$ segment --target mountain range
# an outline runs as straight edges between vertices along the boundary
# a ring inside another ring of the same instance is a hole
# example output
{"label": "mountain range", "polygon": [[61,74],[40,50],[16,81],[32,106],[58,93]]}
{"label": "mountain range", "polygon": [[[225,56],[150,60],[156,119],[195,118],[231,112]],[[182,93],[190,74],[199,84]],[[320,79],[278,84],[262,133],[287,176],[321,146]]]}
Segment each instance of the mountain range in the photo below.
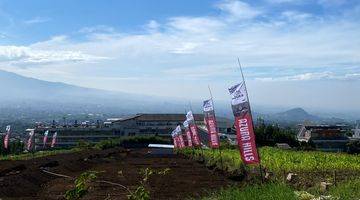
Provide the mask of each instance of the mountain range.
{"label": "mountain range", "polygon": [[177,111],[176,101],[156,97],[119,92],[115,92],[81,87],[58,82],[52,82],[21,76],[17,74],[0,70],[0,92],[1,96],[0,101],[0,107],[30,107],[37,109],[60,111],[80,111],[78,112],[90,111],[94,112],[109,111],[120,113],[149,112],[154,112],[159,110],[168,110],[168,112],[173,112]]}
{"label": "mountain range", "polygon": [[[0,118],[10,117],[8,113],[15,113],[13,117],[17,119],[21,116],[28,115],[34,117],[41,114],[43,118],[49,118],[53,112],[62,114],[71,113],[104,113],[110,116],[116,116],[140,113],[154,112],[161,113],[184,113],[184,104],[185,100],[135,94],[120,92],[115,92],[81,87],[58,82],[52,82],[26,77],[10,72],[0,70]],[[259,116],[264,118],[266,121],[279,122],[301,123],[305,121],[324,122],[339,122],[343,121],[342,119],[321,117],[310,114],[301,108],[296,108],[281,112],[270,114],[265,114],[258,111],[255,106],[254,118]],[[232,118],[230,107],[227,102],[219,102],[217,105],[217,114],[223,116]],[[202,112],[198,105],[193,112]],[[200,101],[195,104],[201,104]]]}

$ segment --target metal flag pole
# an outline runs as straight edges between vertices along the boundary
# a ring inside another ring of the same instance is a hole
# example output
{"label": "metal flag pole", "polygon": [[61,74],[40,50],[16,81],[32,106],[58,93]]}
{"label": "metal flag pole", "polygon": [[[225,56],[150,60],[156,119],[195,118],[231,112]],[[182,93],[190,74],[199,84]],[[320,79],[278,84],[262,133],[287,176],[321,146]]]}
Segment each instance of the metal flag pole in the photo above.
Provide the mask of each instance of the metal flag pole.
{"label": "metal flag pole", "polygon": [[[221,141],[219,137],[219,153],[221,165],[221,167],[222,171],[224,169],[223,162],[222,154],[221,145]],[[214,104],[213,97],[210,86],[208,84],[208,87],[211,99],[212,104],[214,111],[214,118],[215,116],[215,108]],[[217,133],[219,133],[219,130],[217,125],[216,123],[217,131],[216,129]],[[216,122],[217,124],[217,121]]]}
{"label": "metal flag pole", "polygon": [[[242,77],[242,78],[244,85],[246,93],[247,99],[249,103],[249,110],[251,117],[252,123],[254,126],[253,118],[251,113],[251,109],[250,102],[247,90],[246,82],[244,76],[242,68],[239,57],[238,59],[237,59],[240,70]],[[260,156],[260,154],[258,151],[259,163],[259,169],[261,178],[261,182],[263,182],[263,177],[262,168]]]}

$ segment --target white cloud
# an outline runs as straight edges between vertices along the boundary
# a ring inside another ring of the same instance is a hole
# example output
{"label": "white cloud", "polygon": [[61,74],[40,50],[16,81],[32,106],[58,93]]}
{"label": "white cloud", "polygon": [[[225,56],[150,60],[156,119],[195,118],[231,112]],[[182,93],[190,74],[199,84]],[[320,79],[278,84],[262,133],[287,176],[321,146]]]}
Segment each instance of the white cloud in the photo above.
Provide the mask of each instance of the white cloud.
{"label": "white cloud", "polygon": [[340,80],[344,81],[355,80],[360,80],[360,73],[341,74],[337,74],[333,72],[320,72],[318,73],[307,73],[289,76],[271,77],[256,78],[255,80],[264,81],[299,81],[328,80]]}
{"label": "white cloud", "polygon": [[307,20],[312,17],[312,15],[308,13],[303,13],[296,11],[286,11],[282,13],[281,12],[281,16],[285,18],[290,21],[303,21]]}
{"label": "white cloud", "polygon": [[191,33],[195,33],[199,34],[204,33],[210,33],[214,31],[218,31],[225,27],[225,24],[219,20],[214,18],[206,17],[173,17],[175,18],[170,18],[170,19],[167,25],[169,29],[173,30],[174,31],[178,31],[175,33],[179,33],[179,31]]}
{"label": "white cloud", "polygon": [[112,27],[104,25],[97,25],[99,26],[85,27],[81,28],[79,31],[79,33],[83,33],[87,34],[92,33],[111,33],[115,32],[115,29]]}
{"label": "white cloud", "polygon": [[177,54],[189,54],[194,52],[194,51],[200,44],[188,42],[184,42],[186,43],[182,43],[180,47],[176,47],[172,50],[171,51],[172,53]]}
{"label": "white cloud", "polygon": [[50,21],[51,21],[51,19],[46,17],[34,17],[34,18],[27,20],[24,21],[24,23],[28,25],[37,24],[44,23]]}
{"label": "white cloud", "polygon": [[100,57],[82,53],[83,52],[77,51],[66,51],[46,50],[42,50],[34,49],[29,47],[21,46],[0,46],[0,62],[14,62],[15,64],[19,64],[34,63],[32,64],[41,63],[45,63],[68,62],[89,62],[101,59],[105,59],[104,57]]}
{"label": "white cloud", "polygon": [[241,1],[231,0],[226,0],[217,4],[216,6],[223,11],[227,13],[230,20],[236,20],[251,19],[260,15],[262,12],[260,9],[256,8],[253,7],[246,3]]}
{"label": "white cloud", "polygon": [[152,33],[157,32],[158,32],[161,25],[156,21],[155,20],[151,20],[145,25],[145,29],[148,31]]}

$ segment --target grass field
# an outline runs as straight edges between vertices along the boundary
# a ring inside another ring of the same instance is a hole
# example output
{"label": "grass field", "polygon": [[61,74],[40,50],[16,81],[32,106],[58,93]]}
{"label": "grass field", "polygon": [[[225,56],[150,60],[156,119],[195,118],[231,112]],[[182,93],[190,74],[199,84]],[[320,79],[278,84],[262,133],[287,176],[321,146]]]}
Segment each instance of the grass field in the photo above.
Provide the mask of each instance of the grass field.
{"label": "grass field", "polygon": [[[313,151],[300,151],[284,150],[272,147],[263,147],[259,149],[262,165],[272,172],[280,172],[284,171],[290,172],[292,171],[296,172],[303,171],[344,171],[348,170],[355,171],[360,171],[360,155],[351,155],[343,153],[332,153]],[[222,161],[225,169],[230,170],[239,168],[243,165],[240,158],[239,151],[235,149],[226,149],[221,151],[222,157]],[[215,165],[216,167],[221,168],[220,152],[217,150],[214,151],[210,150],[203,150],[205,151],[197,150],[194,151],[187,149],[180,151],[183,153],[190,156],[195,155],[195,157],[201,157],[203,151],[207,165]]]}
{"label": "grass field", "polygon": [[215,192],[209,195],[208,197],[204,197],[203,200],[267,200],[271,199],[282,200],[297,200],[296,196],[292,189],[284,184],[280,184],[270,183],[271,184],[257,185],[249,186],[242,188],[236,187],[232,187]]}
{"label": "grass field", "polygon": [[250,185],[246,187],[242,188],[236,187],[232,187],[215,192],[204,198],[201,200],[305,200],[316,199],[339,200],[360,200],[360,179],[341,183],[342,184],[332,187],[329,191],[322,194],[318,191],[312,194],[304,191],[295,191],[289,186],[283,183],[271,183],[259,185]]}
{"label": "grass field", "polygon": [[[314,198],[318,198],[322,195],[331,195],[333,200],[360,200],[360,155],[353,155],[342,153],[332,153],[312,151],[302,151],[284,150],[272,147],[263,147],[259,149],[262,165],[266,170],[274,173],[274,177],[269,183],[263,184],[250,183],[245,187],[233,187],[224,189],[211,194],[203,200],[213,200],[246,199],[250,200],[254,199],[269,199],[288,200],[297,199],[310,200],[309,195]],[[239,151],[235,149],[223,149],[221,153],[217,150],[196,150],[184,149],[179,152],[198,160],[205,158],[205,164],[210,167],[215,168],[231,173],[245,173],[240,169],[249,169],[253,167],[245,167],[241,161]],[[323,181],[335,183],[332,174],[334,171],[338,172],[336,186],[332,186],[328,191],[320,191],[320,182]],[[298,173],[299,177],[296,183],[287,184],[283,181],[285,172],[293,172]],[[304,193],[300,199],[294,192],[298,190],[304,190],[310,193]]]}

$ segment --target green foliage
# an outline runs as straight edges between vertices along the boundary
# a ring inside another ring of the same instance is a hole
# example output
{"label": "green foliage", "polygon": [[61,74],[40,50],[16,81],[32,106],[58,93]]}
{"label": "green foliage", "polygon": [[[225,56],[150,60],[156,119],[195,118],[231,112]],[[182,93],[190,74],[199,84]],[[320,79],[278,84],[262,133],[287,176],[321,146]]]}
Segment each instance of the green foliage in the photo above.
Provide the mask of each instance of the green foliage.
{"label": "green foliage", "polygon": [[350,170],[359,171],[360,169],[360,157],[351,155],[344,153],[331,153],[314,151],[306,152],[300,151],[284,150],[276,148],[264,147],[260,149],[260,153],[263,165],[273,171],[278,171],[282,170],[291,171],[327,171],[342,170],[346,171]]}
{"label": "green foliage", "polygon": [[107,140],[103,140],[96,144],[95,144],[94,148],[96,149],[100,149],[102,150],[112,148],[118,146],[120,146],[120,139],[111,139]]}
{"label": "green foliage", "polygon": [[203,200],[271,200],[297,200],[297,199],[292,189],[284,184],[268,183],[270,184],[256,185],[248,186],[243,188],[233,187],[221,190],[212,194],[208,197],[203,198]]}
{"label": "green foliage", "polygon": [[67,191],[64,196],[66,200],[75,200],[79,199],[85,195],[87,193],[90,186],[89,185],[92,181],[96,179],[99,172],[93,171],[88,171],[83,173],[74,181],[75,187],[72,189]]}
{"label": "green foliage", "polygon": [[[272,172],[282,173],[284,171],[300,172],[301,171],[335,171],[333,170],[342,171],[340,170],[347,171],[351,170],[354,171],[360,171],[360,156],[351,155],[344,153],[333,153],[313,151],[305,151],[284,150],[272,147],[261,147],[259,149],[262,165]],[[240,158],[239,150],[224,149],[222,152],[222,157],[224,169],[230,172],[234,170],[245,168]],[[203,150],[206,165],[221,169],[220,152],[217,150]],[[180,152],[199,160],[202,156],[202,150],[194,150],[195,155],[191,149],[185,149]]]}
{"label": "green foliage", "polygon": [[348,153],[353,154],[360,154],[360,140],[356,140],[358,141],[352,141],[347,144],[348,149]]}
{"label": "green foliage", "polygon": [[329,193],[330,194],[333,196],[338,197],[342,200],[353,200],[360,199],[360,179],[355,179],[357,180],[353,180],[346,182],[341,183],[334,187],[331,187]]}
{"label": "green foliage", "polygon": [[265,123],[260,117],[257,121],[257,125],[254,127],[256,136],[256,141],[259,146],[273,146],[277,143],[288,143],[290,146],[295,147],[299,146],[299,144],[295,137],[296,135],[294,131],[290,128],[280,128],[276,123],[275,125],[271,124],[265,124]]}
{"label": "green foliage", "polygon": [[211,194],[207,197],[203,198],[203,200],[266,200],[270,199],[279,200],[326,200],[355,200],[359,199],[360,195],[360,178],[355,180],[348,181],[346,182],[342,182],[335,186],[331,187],[329,191],[328,191],[323,194],[317,194],[315,195],[306,191],[293,191],[293,188],[282,183],[276,182],[272,183],[268,183],[260,185],[249,185],[241,188],[237,187],[231,187],[217,191]]}
{"label": "green foliage", "polygon": [[93,145],[89,142],[82,140],[81,140],[77,142],[76,148],[83,149],[90,149]]}
{"label": "green foliage", "polygon": [[142,179],[141,179],[137,188],[127,196],[129,200],[149,200],[150,198],[150,193],[149,189],[148,182],[151,176],[156,175],[165,175],[169,173],[170,172],[170,168],[166,168],[163,170],[154,170],[149,168],[145,168],[140,171],[141,176],[142,174]]}
{"label": "green foliage", "polygon": [[0,160],[27,160],[29,159],[43,157],[48,156],[65,153],[71,153],[80,151],[82,149],[75,148],[73,149],[61,149],[57,150],[41,151],[36,152],[33,154],[29,153],[25,153],[17,155],[8,155],[0,157]]}

